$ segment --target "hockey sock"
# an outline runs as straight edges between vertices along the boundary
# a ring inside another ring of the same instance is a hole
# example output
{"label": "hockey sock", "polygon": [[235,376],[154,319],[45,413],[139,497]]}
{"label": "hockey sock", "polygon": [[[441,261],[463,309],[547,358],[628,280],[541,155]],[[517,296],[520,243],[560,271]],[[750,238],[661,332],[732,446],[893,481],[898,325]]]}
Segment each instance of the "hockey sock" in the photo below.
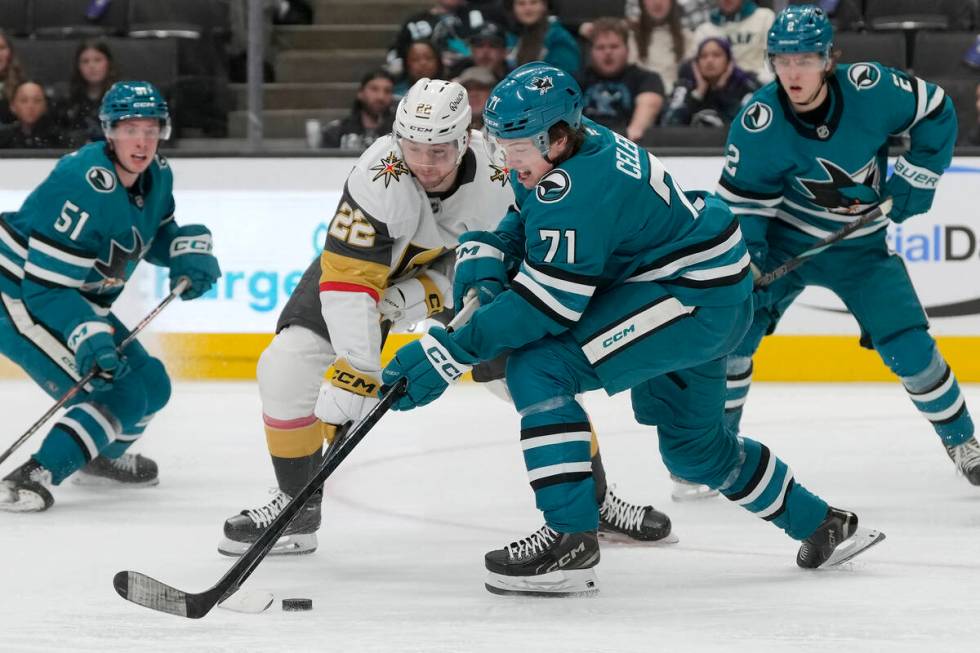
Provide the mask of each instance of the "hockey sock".
{"label": "hockey sock", "polygon": [[739,437],[740,465],[729,474],[729,480],[719,490],[729,499],[763,519],[772,522],[783,530],[791,537],[800,540],[812,534],[824,518],[828,507],[824,501],[794,481],[792,470],[764,445],[749,438]]}
{"label": "hockey sock", "polygon": [[752,378],[753,366],[751,357],[733,356],[727,358],[725,417],[726,428],[734,433],[738,433],[744,404],[746,402]]}
{"label": "hockey sock", "polygon": [[917,374],[900,378],[915,406],[932,425],[945,446],[955,446],[968,440],[974,435],[974,425],[955,377],[948,365],[936,348],[931,362],[924,370]]}
{"label": "hockey sock", "polygon": [[118,458],[123,455],[128,448],[140,438],[145,431],[146,427],[155,415],[155,413],[143,417],[134,427],[125,430],[117,435],[116,439],[110,443],[100,451],[100,455],[107,458],[114,459]]}
{"label": "hockey sock", "polygon": [[533,405],[522,413],[521,443],[531,486],[535,493],[537,507],[544,513],[546,523],[556,531],[569,533],[594,530],[598,528],[598,506],[590,454],[593,437],[591,426],[583,409],[574,399],[550,402],[538,412]]}
{"label": "hockey sock", "polygon": [[280,490],[294,497],[303,487],[321,461],[322,449],[327,430],[333,429],[312,416],[290,420],[280,420],[263,415],[268,446],[277,480]]}
{"label": "hockey sock", "polygon": [[91,403],[81,403],[70,408],[54,425],[42,444],[40,449],[33,458],[52,473],[52,482],[56,485],[99,455],[117,436],[117,430],[112,421]]}

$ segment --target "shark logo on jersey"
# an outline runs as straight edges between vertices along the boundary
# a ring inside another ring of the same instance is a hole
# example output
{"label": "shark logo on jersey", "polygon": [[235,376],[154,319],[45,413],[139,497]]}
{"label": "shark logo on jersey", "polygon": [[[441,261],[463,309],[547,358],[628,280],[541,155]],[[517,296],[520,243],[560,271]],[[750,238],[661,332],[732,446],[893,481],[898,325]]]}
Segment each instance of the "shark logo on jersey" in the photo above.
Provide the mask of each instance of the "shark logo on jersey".
{"label": "shark logo on jersey", "polygon": [[377,173],[372,179],[373,182],[382,178],[386,189],[393,178],[397,182],[402,174],[410,174],[410,171],[401,159],[396,156],[394,152],[390,152],[387,157],[381,159],[378,165],[371,167],[370,170]]}
{"label": "shark logo on jersey", "polygon": [[742,124],[749,132],[758,132],[763,130],[771,124],[773,116],[772,110],[767,104],[756,101],[745,110],[742,117]]}
{"label": "shark logo on jersey", "polygon": [[567,173],[561,169],[554,169],[542,178],[535,187],[535,191],[537,199],[544,203],[553,203],[561,200],[568,192],[571,186],[571,180]]}
{"label": "shark logo on jersey", "polygon": [[849,173],[831,161],[817,157],[817,162],[829,179],[812,179],[796,178],[800,185],[808,195],[813,203],[831,212],[841,214],[854,214],[863,212],[879,201],[880,171],[874,157],[854,173]]}
{"label": "shark logo on jersey", "polygon": [[82,286],[82,290],[88,291],[103,292],[124,286],[128,278],[142,257],[145,251],[142,238],[136,227],[132,227],[133,242],[132,247],[126,247],[114,239],[110,241],[109,253],[106,261],[99,259],[95,261],[94,267],[103,277],[101,281],[88,282]]}
{"label": "shark logo on jersey", "polygon": [[537,77],[532,78],[531,82],[525,86],[526,89],[534,91],[538,91],[541,95],[544,95],[554,87],[553,79],[550,76],[542,77],[535,76]]}
{"label": "shark logo on jersey", "polygon": [[881,74],[877,67],[868,63],[856,63],[849,67],[847,75],[850,82],[858,91],[867,90],[872,88],[877,85],[881,78]]}
{"label": "shark logo on jersey", "polygon": [[110,193],[116,188],[116,179],[114,174],[104,167],[94,166],[87,171],[86,176],[87,181],[94,190],[101,193]]}

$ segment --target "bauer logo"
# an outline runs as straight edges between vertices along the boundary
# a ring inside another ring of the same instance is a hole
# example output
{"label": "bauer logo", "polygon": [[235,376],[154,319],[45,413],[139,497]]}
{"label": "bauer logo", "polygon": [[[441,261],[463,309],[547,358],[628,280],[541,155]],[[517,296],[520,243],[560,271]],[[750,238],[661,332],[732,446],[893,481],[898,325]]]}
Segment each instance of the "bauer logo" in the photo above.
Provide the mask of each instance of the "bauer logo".
{"label": "bauer logo", "polygon": [[538,200],[544,203],[552,203],[557,202],[566,196],[571,186],[571,180],[567,173],[561,169],[555,169],[543,177],[538,183],[535,189],[536,196]]}
{"label": "bauer logo", "polygon": [[859,91],[870,89],[877,85],[881,77],[881,73],[874,65],[867,63],[855,63],[848,70],[848,78],[852,85]]}
{"label": "bauer logo", "polygon": [[767,104],[757,101],[748,107],[743,114],[742,119],[743,126],[750,132],[758,132],[764,130],[772,121],[773,114],[772,110]]}
{"label": "bauer logo", "polygon": [[86,174],[86,179],[93,189],[101,193],[110,193],[115,189],[116,185],[114,174],[104,167],[94,166],[89,169]]}

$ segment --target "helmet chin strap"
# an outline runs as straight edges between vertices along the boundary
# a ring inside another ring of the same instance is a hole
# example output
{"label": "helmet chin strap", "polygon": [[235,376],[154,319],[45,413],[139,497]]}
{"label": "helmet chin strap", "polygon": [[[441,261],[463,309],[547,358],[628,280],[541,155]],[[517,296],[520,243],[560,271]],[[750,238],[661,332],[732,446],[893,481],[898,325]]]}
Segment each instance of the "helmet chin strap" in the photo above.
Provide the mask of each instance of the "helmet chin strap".
{"label": "helmet chin strap", "polygon": [[129,168],[121,161],[117,155],[114,144],[111,139],[107,137],[106,140],[108,144],[109,154],[110,158],[113,162],[115,164],[119,166],[128,173],[136,175],[138,173],[134,171]]}
{"label": "helmet chin strap", "polygon": [[821,83],[815,91],[802,105],[808,105],[813,102],[814,102],[826,85],[826,75],[821,78]]}

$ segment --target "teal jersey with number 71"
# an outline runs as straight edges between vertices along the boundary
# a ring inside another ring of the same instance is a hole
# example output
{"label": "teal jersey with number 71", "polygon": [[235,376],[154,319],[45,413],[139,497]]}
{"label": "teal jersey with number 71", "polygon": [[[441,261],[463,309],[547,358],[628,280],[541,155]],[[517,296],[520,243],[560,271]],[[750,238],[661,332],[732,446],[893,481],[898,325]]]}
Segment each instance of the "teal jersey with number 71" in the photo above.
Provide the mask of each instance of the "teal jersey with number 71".
{"label": "teal jersey with number 71", "polygon": [[492,335],[493,329],[463,329],[481,333],[463,346],[482,359],[505,347],[513,348],[550,334],[557,334],[577,326],[593,299],[610,290],[633,284],[638,293],[648,292],[645,282],[655,282],[688,307],[737,305],[752,293],[748,253],[742,240],[737,220],[719,199],[687,196],[657,158],[617,133],[584,119],[585,139],[579,151],[546,174],[532,190],[518,184],[515,171],[510,172],[517,202],[495,231],[508,250],[503,254],[519,269],[508,290],[474,317],[474,322],[494,323],[499,336]]}

